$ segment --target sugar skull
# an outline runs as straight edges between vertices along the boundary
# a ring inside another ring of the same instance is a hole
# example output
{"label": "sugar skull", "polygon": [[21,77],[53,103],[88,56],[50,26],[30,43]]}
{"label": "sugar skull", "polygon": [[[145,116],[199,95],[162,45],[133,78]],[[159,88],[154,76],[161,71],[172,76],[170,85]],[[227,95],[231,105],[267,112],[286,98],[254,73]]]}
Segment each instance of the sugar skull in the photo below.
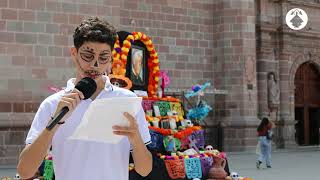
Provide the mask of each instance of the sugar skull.
{"label": "sugar skull", "polygon": [[212,146],[211,145],[207,145],[205,148],[206,152],[212,152],[214,150]]}
{"label": "sugar skull", "polygon": [[183,121],[186,121],[184,123],[186,127],[193,127],[193,124],[191,120],[187,119]]}
{"label": "sugar skull", "polygon": [[235,172],[231,172],[230,176],[231,176],[233,180],[239,180],[239,176],[238,173]]}

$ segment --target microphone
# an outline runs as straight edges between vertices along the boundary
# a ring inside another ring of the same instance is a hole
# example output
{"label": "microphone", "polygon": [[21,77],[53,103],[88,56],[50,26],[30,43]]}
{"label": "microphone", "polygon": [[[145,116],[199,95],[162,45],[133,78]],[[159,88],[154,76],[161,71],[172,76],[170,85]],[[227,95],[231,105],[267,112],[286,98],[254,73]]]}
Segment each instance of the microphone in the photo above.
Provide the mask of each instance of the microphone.
{"label": "microphone", "polygon": [[[79,90],[79,91],[83,93],[84,97],[84,99],[88,99],[89,98],[93,95],[97,88],[96,82],[92,79],[88,77],[86,77],[82,79],[76,84],[75,88]],[[46,128],[46,129],[50,130],[66,115],[69,110],[70,109],[66,106],[62,108],[58,115],[54,118],[52,118],[52,120]]]}

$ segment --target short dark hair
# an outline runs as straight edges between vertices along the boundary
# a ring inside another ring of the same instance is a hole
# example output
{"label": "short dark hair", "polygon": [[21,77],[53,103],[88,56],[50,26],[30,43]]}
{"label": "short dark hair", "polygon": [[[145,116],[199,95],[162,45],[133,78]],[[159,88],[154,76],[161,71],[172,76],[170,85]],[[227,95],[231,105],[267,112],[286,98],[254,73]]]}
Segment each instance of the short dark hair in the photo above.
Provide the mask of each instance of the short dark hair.
{"label": "short dark hair", "polygon": [[115,28],[105,20],[100,19],[97,17],[90,17],[90,18],[83,20],[82,20],[81,24],[77,26],[74,32],[73,37],[74,41],[74,45],[78,50],[84,43],[85,42],[95,42],[106,43],[113,49],[114,44],[116,40],[117,33]]}

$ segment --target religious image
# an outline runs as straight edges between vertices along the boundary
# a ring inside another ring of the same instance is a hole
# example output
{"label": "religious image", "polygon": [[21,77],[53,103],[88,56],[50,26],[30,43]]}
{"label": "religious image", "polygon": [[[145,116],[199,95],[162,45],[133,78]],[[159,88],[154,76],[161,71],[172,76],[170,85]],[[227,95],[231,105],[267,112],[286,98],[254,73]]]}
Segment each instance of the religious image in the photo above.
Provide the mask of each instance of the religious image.
{"label": "religious image", "polygon": [[141,49],[134,47],[132,47],[131,56],[131,73],[130,78],[133,84],[136,85],[144,85],[144,74],[145,70],[144,69],[144,51]]}

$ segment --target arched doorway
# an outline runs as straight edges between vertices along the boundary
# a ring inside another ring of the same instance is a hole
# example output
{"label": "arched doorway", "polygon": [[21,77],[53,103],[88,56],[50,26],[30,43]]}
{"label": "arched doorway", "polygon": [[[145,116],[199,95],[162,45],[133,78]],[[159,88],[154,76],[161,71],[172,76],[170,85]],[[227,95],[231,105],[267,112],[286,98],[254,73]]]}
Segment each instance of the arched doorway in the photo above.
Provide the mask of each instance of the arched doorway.
{"label": "arched doorway", "polygon": [[296,131],[296,140],[299,145],[315,145],[319,144],[320,128],[320,72],[314,64],[308,62],[301,65],[297,70],[295,77],[295,119],[298,123],[295,125]]}

